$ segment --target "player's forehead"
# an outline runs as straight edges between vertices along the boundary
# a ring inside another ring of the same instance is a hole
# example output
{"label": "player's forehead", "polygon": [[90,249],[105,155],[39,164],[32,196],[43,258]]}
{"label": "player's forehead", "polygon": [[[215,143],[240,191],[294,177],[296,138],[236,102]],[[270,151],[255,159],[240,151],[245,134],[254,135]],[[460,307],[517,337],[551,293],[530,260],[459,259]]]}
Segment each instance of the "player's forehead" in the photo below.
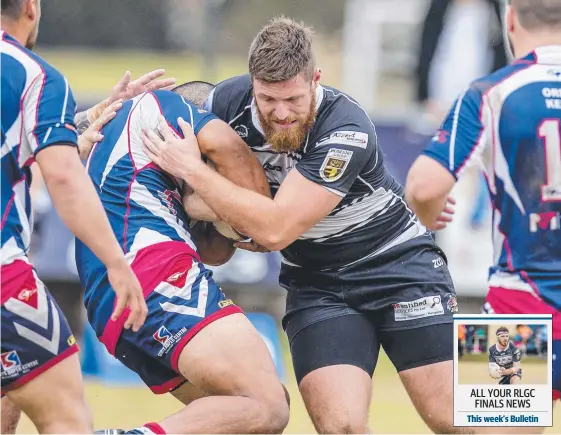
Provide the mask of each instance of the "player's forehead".
{"label": "player's forehead", "polygon": [[254,93],[258,97],[264,97],[262,96],[271,97],[277,99],[282,99],[304,95],[307,93],[311,92],[311,84],[309,80],[307,80],[303,74],[297,74],[296,76],[288,80],[280,82],[267,82],[256,79],[253,80]]}

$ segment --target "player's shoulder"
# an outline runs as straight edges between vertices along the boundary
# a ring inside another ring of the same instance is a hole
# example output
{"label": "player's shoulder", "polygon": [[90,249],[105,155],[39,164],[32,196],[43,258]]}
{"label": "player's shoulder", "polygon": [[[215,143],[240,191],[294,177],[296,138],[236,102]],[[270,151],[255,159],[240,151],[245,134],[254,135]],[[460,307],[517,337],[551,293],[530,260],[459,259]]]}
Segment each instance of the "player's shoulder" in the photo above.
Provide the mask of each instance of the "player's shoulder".
{"label": "player's shoulder", "polygon": [[246,109],[251,103],[253,96],[253,88],[249,74],[244,74],[227,79],[217,84],[211,93],[208,99],[208,103],[205,108],[212,112],[216,113],[220,117],[228,121]]}
{"label": "player's shoulder", "polygon": [[27,83],[36,83],[36,79],[40,79],[38,83],[44,88],[59,87],[63,89],[67,86],[67,81],[61,72],[36,53],[21,45],[14,39],[4,32],[2,32],[2,53],[6,54],[13,59],[21,67],[18,69],[9,68],[17,74],[21,74],[26,79]]}
{"label": "player's shoulder", "polygon": [[316,121],[312,131],[311,140],[325,145],[330,143],[337,144],[355,146],[363,148],[375,148],[377,140],[374,125],[363,107],[358,102],[348,95],[334,88],[326,86],[321,86],[316,94],[316,103],[318,107]]}
{"label": "player's shoulder", "polygon": [[488,353],[491,354],[496,353],[497,348],[496,344],[491,346],[490,346],[488,350]]}
{"label": "player's shoulder", "polygon": [[536,63],[526,59],[521,59],[513,63],[505,66],[489,74],[474,80],[467,89],[466,93],[480,98],[490,91],[503,83],[507,80],[512,78],[521,72],[526,70]]}

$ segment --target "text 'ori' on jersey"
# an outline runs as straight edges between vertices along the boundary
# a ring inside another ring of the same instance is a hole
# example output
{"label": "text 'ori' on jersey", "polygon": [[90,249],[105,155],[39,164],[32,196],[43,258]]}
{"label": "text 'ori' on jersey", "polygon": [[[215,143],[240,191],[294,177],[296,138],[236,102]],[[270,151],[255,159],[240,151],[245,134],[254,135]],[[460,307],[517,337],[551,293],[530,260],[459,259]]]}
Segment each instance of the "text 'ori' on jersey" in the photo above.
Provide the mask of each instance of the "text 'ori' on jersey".
{"label": "text 'ori' on jersey", "polygon": [[31,179],[30,167],[39,151],[49,146],[59,144],[77,146],[77,134],[73,119],[76,111],[75,101],[67,81],[64,76],[37,55],[23,46],[7,33],[0,31],[1,73],[1,199],[2,205],[1,240],[2,264],[8,264],[27,255],[29,248],[33,223],[33,215],[29,190]]}
{"label": "text 'ori' on jersey", "polygon": [[316,119],[300,148],[293,152],[276,152],[265,138],[253,96],[253,87],[248,74],[229,79],[217,85],[205,102],[205,108],[227,122],[250,147],[262,164],[274,195],[290,170],[295,169],[303,176],[343,198],[331,213],[282,251],[284,264],[318,270],[343,267],[380,253],[426,232],[416,217],[407,207],[403,199],[403,188],[384,167],[382,152],[378,145],[374,125],[364,110],[355,100],[333,88],[319,85],[316,89]]}
{"label": "text 'ori' on jersey", "polygon": [[[177,94],[167,90],[160,90],[140,95],[124,103],[114,119],[103,128],[104,139],[95,146],[91,153],[87,164],[88,172],[93,181],[118,241],[122,247],[128,261],[132,263],[137,252],[143,248],[164,242],[176,241],[185,243],[186,248],[196,253],[197,249],[189,232],[188,217],[182,205],[182,183],[153,164],[144,151],[141,136],[142,129],[158,129],[158,116],[163,115],[177,134],[181,131],[176,120],[181,117],[192,126],[196,135],[215,116],[197,107]],[[80,279],[86,291],[86,304],[89,310],[100,304],[107,304],[107,315],[112,310],[114,293],[100,289],[106,285],[106,268],[85,245],[76,241],[76,262]]]}
{"label": "text 'ori' on jersey", "polygon": [[475,81],[457,100],[441,129],[423,153],[439,162],[457,179],[468,168],[476,163],[481,165],[486,177],[493,207],[493,235],[495,264],[490,273],[490,285],[536,293],[557,309],[561,309],[561,46],[550,46],[537,49],[525,57],[484,78]]}

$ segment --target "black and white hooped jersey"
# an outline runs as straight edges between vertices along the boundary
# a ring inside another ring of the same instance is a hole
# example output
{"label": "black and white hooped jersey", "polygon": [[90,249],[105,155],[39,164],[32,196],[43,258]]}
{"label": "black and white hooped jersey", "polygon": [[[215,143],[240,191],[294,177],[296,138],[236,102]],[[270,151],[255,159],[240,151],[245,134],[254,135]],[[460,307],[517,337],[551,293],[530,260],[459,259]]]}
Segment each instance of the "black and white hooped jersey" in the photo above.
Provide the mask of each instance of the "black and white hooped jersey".
{"label": "black and white hooped jersey", "polygon": [[331,213],[282,251],[283,264],[317,270],[340,269],[383,252],[401,243],[424,234],[426,230],[403,201],[403,188],[386,169],[383,162],[383,156],[378,144],[374,125],[363,108],[352,98],[330,87],[318,86],[316,92],[316,121],[299,149],[294,152],[276,152],[265,139],[253,97],[253,88],[248,74],[232,78],[218,84],[205,102],[205,108],[227,122],[250,147],[262,164],[274,195],[290,170],[295,169],[308,179],[342,197],[341,201]]}
{"label": "black and white hooped jersey", "polygon": [[502,350],[499,350],[496,344],[489,348],[489,362],[498,364],[501,367],[508,369],[512,368],[514,363],[520,362],[521,357],[521,353],[519,349],[511,342],[509,342],[506,348]]}

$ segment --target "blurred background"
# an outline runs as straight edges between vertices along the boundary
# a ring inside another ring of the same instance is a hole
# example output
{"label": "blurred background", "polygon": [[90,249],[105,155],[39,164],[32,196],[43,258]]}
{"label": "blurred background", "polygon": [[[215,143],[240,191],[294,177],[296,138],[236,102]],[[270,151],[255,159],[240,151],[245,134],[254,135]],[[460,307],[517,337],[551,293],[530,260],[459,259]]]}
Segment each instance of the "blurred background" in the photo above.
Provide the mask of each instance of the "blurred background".
{"label": "blurred background", "polygon": [[[126,70],[130,70],[134,78],[155,68],[163,68],[180,83],[192,80],[218,81],[247,72],[247,52],[252,38],[270,18],[281,13],[304,21],[315,30],[315,50],[323,82],[350,94],[371,114],[388,167],[402,184],[410,166],[438,128],[452,102],[472,80],[506,64],[497,0],[246,0],[51,0],[44,2],[37,52],[66,75],[81,110],[101,101]],[[85,321],[81,289],[74,264],[74,240],[57,215],[38,176],[32,187],[36,216],[31,260],[68,317],[81,345],[85,373],[88,377],[88,395],[95,415],[96,427],[126,427],[166,416],[180,406],[171,398],[154,396],[103,352]],[[278,286],[279,254],[255,254],[240,250],[228,264],[215,269],[215,277],[228,295],[253,316],[293,397],[292,417],[287,433],[310,433],[314,430],[305,412],[295,384],[284,333],[279,328],[286,292]],[[455,222],[436,236],[447,257],[457,291],[460,313],[478,313],[486,291],[487,270],[492,261],[488,197],[481,174],[474,172],[466,176],[453,191],[458,203]],[[409,400],[388,358],[381,358],[374,382],[371,429],[387,433],[428,433],[428,429],[411,406],[404,408],[401,403]],[[20,428],[20,432],[34,431],[27,420]],[[399,416],[398,422],[387,415]]]}

